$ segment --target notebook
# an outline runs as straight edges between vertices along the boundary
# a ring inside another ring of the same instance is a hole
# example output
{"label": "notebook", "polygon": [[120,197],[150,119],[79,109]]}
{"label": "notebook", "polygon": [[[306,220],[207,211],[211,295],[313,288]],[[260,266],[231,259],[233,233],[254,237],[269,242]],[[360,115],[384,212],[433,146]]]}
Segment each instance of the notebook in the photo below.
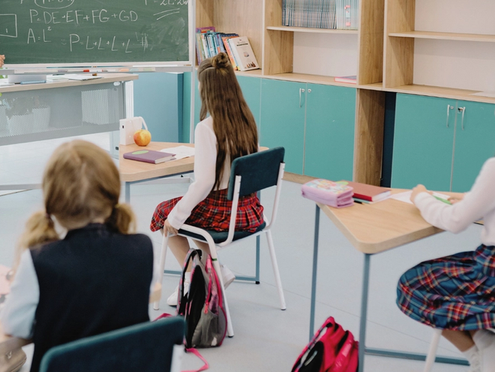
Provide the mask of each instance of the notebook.
{"label": "notebook", "polygon": [[123,157],[126,159],[156,164],[162,163],[171,160],[175,159],[175,154],[164,152],[162,151],[146,150],[137,150],[132,152],[124,153]]}
{"label": "notebook", "polygon": [[355,182],[349,181],[339,181],[339,183],[345,183],[349,186],[353,188],[354,192],[353,197],[367,201],[374,202],[386,199],[391,195],[391,189],[378,186],[370,185],[362,183]]}

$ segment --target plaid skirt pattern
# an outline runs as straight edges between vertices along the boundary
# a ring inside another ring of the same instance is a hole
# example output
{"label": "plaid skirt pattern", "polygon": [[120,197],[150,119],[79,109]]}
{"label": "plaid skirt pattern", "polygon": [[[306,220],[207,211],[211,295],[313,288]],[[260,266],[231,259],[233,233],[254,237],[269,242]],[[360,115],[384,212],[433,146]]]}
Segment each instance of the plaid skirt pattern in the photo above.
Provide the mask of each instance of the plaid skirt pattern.
{"label": "plaid skirt pattern", "polygon": [[495,246],[480,245],[475,251],[462,252],[454,255],[423,262],[405,272],[400,278],[397,289],[397,304],[401,311],[413,319],[435,328],[455,330],[473,330],[491,328],[495,328]]}
{"label": "plaid skirt pattern", "polygon": [[[227,200],[227,189],[212,192],[192,210],[191,214],[185,223],[208,230],[219,231],[227,231],[229,227],[232,204],[232,201]],[[259,226],[263,224],[263,207],[260,203],[256,194],[239,198],[237,215],[236,220],[236,231],[244,231],[255,232]],[[153,215],[150,226],[151,231],[156,231],[162,228],[165,220],[169,214],[182,197],[178,197],[161,203],[157,206]]]}

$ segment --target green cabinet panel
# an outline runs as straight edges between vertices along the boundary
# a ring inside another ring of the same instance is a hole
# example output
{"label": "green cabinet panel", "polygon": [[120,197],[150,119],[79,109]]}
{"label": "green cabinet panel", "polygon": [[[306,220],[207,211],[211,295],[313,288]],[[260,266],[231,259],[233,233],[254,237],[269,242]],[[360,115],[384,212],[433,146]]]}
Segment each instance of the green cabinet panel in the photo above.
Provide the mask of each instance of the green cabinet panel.
{"label": "green cabinet panel", "polygon": [[260,118],[260,112],[261,90],[261,79],[257,77],[252,77],[238,76],[237,78],[241,88],[244,97],[253,115],[259,128]]}
{"label": "green cabinet panel", "polygon": [[312,84],[307,84],[306,126],[305,147],[304,174],[306,175],[333,180],[339,180],[343,179],[352,180],[353,170],[354,137],[355,119],[356,89],[352,88]]}
{"label": "green cabinet panel", "polygon": [[303,174],[304,139],[305,109],[305,94],[306,84],[268,79],[262,79],[261,96],[262,94],[261,106],[260,137],[260,145],[272,148],[279,146],[285,147],[285,170],[292,173]]}
{"label": "green cabinet panel", "polygon": [[391,186],[397,188],[411,188],[420,183],[424,184],[427,188],[433,190],[446,191],[450,190],[455,123],[456,100],[403,94],[397,94],[393,152],[392,169],[392,179]]}
{"label": "green cabinet panel", "polygon": [[453,169],[452,186],[452,191],[461,192],[469,191],[475,180],[484,162],[489,158],[495,156],[495,105],[491,104],[465,101],[457,101],[457,115]]}

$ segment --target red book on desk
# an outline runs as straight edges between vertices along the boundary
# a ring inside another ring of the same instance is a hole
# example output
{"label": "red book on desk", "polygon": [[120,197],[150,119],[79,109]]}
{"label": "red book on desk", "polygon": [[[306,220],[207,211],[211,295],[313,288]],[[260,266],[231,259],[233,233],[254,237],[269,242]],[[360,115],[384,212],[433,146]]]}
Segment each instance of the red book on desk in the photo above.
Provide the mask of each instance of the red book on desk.
{"label": "red book on desk", "polygon": [[174,159],[175,155],[170,153],[160,151],[148,150],[137,150],[132,152],[124,153],[123,157],[126,159],[133,160],[150,163],[155,164],[162,163],[166,161]]}
{"label": "red book on desk", "polygon": [[385,199],[391,195],[391,189],[367,184],[349,181],[339,181],[342,182],[347,182],[348,186],[352,187],[354,191],[353,197],[356,198],[368,201],[373,202],[379,201]]}

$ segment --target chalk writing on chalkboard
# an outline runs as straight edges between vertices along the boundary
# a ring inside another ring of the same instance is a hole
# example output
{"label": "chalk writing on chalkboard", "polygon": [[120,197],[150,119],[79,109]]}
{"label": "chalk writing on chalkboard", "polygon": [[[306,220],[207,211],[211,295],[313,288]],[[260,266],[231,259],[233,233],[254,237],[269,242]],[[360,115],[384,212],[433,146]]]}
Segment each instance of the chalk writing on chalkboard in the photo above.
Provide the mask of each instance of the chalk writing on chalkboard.
{"label": "chalk writing on chalkboard", "polygon": [[188,16],[188,0],[0,0],[0,53],[6,55],[6,64],[61,64],[66,63],[87,64],[129,62],[152,62],[189,61]]}

